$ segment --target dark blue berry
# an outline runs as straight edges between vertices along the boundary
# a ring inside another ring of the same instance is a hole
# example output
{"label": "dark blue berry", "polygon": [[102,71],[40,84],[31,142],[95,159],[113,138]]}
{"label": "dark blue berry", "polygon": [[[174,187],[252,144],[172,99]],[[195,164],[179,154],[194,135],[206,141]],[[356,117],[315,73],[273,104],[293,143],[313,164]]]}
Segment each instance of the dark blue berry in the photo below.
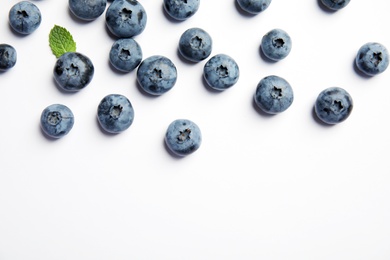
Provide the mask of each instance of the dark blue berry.
{"label": "dark blue berry", "polygon": [[6,44],[0,44],[0,71],[5,71],[11,68],[16,64],[17,58],[17,53],[15,49],[15,48],[10,45]]}
{"label": "dark blue berry", "polygon": [[74,116],[71,110],[67,106],[60,104],[54,104],[47,107],[42,111],[40,120],[40,124],[43,131],[47,136],[54,138],[60,138],[68,134],[73,127],[74,123]]}
{"label": "dark blue berry", "polygon": [[74,52],[67,52],[58,58],[53,71],[54,77],[59,86],[64,90],[73,92],[78,91],[82,89],[88,85],[91,81],[93,77],[94,73],[94,67],[90,59],[84,55],[80,53]]}
{"label": "dark blue berry", "polygon": [[97,117],[100,124],[103,129],[107,132],[116,134],[124,131],[130,127],[133,122],[134,118],[134,110],[132,105],[130,101],[125,96],[118,94],[109,94],[102,99],[98,106],[97,113]]}
{"label": "dark blue berry", "polygon": [[165,142],[167,146],[175,155],[180,156],[185,156],[190,154],[198,150],[201,144],[202,140],[202,135],[199,127],[193,122],[189,120],[185,119],[177,119],[172,122],[168,127],[166,131],[165,138]]}
{"label": "dark blue berry", "polygon": [[9,22],[12,29],[18,33],[26,35],[30,34],[36,30],[40,25],[42,19],[40,10],[36,5],[31,2],[27,1],[21,1],[16,4],[10,9],[9,14]]}
{"label": "dark blue berry", "polygon": [[315,103],[315,112],[318,118],[323,122],[327,124],[337,124],[347,119],[350,115],[352,111],[353,107],[353,102],[352,98],[349,93],[345,90],[341,88],[337,87],[333,87],[323,90],[319,95]]}

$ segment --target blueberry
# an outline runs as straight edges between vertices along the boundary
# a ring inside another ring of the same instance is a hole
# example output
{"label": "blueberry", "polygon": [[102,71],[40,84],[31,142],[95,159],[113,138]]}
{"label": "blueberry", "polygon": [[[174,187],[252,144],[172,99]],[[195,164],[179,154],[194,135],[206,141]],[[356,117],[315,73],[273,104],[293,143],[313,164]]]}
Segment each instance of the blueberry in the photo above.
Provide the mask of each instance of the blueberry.
{"label": "blueberry", "polygon": [[42,20],[41,13],[37,6],[31,2],[27,1],[21,1],[16,4],[10,9],[9,14],[9,22],[12,29],[18,33],[26,35],[30,34],[36,30],[39,26]]}
{"label": "blueberry", "polygon": [[198,11],[200,3],[200,0],[164,0],[164,10],[173,18],[177,20],[185,20],[192,16]]}
{"label": "blueberry", "polygon": [[141,63],[142,59],[142,51],[140,46],[134,39],[130,38],[122,38],[115,41],[111,48],[109,55],[109,59],[111,64],[117,69],[124,72],[129,72],[133,70]]}
{"label": "blueberry", "polygon": [[327,124],[336,124],[341,122],[347,119],[350,115],[353,108],[353,101],[349,93],[345,90],[341,88],[337,87],[333,87],[323,90],[318,96],[314,106],[317,117],[323,122]]}
{"label": "blueberry", "polygon": [[271,2],[271,0],[237,0],[237,2],[242,9],[247,12],[251,14],[257,14],[267,9]]}
{"label": "blueberry", "polygon": [[129,38],[138,35],[143,32],[145,28],[147,20],[147,16],[144,8],[138,1],[134,0],[114,0],[108,8],[106,12],[106,24],[109,30],[116,36],[120,38]]}
{"label": "blueberry", "polygon": [[275,75],[271,75],[264,78],[258,83],[254,96],[254,100],[257,106],[265,112],[271,114],[275,114],[280,113],[284,111],[290,107],[294,99],[293,89],[289,83],[285,79]]}
{"label": "blueberry", "polygon": [[349,4],[350,2],[350,0],[321,0],[322,4],[326,7],[330,9],[335,11],[343,8]]}
{"label": "blueberry", "polygon": [[185,119],[176,119],[169,125],[165,135],[165,142],[167,146],[175,155],[180,156],[185,156],[190,154],[196,151],[200,146],[202,141],[202,137],[201,132],[198,126],[193,122],[189,120]]}
{"label": "blueberry", "polygon": [[239,77],[239,68],[237,64],[234,59],[227,55],[223,54],[218,54],[209,59],[204,66],[203,73],[204,78],[208,85],[212,88],[216,90],[224,90],[234,85],[238,81]]}
{"label": "blueberry", "polygon": [[356,65],[359,70],[365,74],[369,76],[374,76],[383,72],[386,70],[389,64],[389,54],[386,48],[382,44],[373,42],[370,42],[365,44],[359,49],[355,59]]}
{"label": "blueberry", "polygon": [[186,59],[193,62],[198,62],[208,58],[212,51],[212,39],[208,33],[204,30],[199,28],[190,28],[185,31],[181,36],[179,42],[179,51],[182,56]]}
{"label": "blueberry", "polygon": [[10,45],[6,44],[0,44],[0,71],[5,71],[11,68],[16,64],[17,58],[17,53],[15,49],[15,48]]}
{"label": "blueberry", "polygon": [[63,90],[72,92],[81,90],[89,84],[93,77],[94,71],[94,67],[90,59],[84,55],[80,53],[74,52],[67,52],[59,57],[57,60],[53,71],[55,80],[58,84]]}
{"label": "blueberry", "polygon": [[97,18],[102,15],[105,10],[107,4],[107,0],[69,0],[69,8],[73,14],[77,17],[82,20],[89,21],[95,20]]}
{"label": "blueberry", "polygon": [[261,49],[264,55],[269,59],[274,61],[278,61],[283,59],[287,57],[291,50],[292,46],[291,37],[284,30],[278,29],[273,29],[263,36],[261,43]]}
{"label": "blueberry", "polygon": [[154,55],[149,57],[142,61],[138,68],[137,73],[137,80],[142,89],[146,92],[152,95],[161,95],[165,93],[171,89],[175,84],[177,80],[177,71],[176,67],[171,60],[166,57],[158,55]]}
{"label": "blueberry", "polygon": [[41,128],[46,135],[53,138],[60,138],[68,134],[72,128],[74,124],[74,116],[71,110],[67,106],[60,104],[52,104],[44,109],[41,115],[40,122]]}
{"label": "blueberry", "polygon": [[130,127],[133,122],[134,118],[134,110],[132,105],[130,101],[125,96],[118,94],[109,94],[102,99],[98,106],[97,113],[97,117],[100,124],[103,129],[109,133],[118,133],[122,132]]}

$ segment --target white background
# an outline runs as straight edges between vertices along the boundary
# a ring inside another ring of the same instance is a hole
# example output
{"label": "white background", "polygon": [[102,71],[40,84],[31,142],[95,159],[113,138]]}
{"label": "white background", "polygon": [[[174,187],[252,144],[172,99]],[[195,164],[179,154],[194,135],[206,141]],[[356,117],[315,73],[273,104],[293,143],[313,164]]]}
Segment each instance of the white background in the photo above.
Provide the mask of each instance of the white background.
{"label": "white background", "polygon": [[[160,97],[151,97],[141,92],[136,83],[136,71],[125,74],[114,71],[109,65],[108,54],[115,39],[106,29],[104,15],[91,22],[80,22],[69,13],[67,0],[48,0],[34,1],[42,13],[42,22],[37,31],[27,36],[20,36],[12,32],[8,24],[8,11],[18,0],[2,1],[0,9],[0,42],[14,45],[18,54],[17,64],[9,71],[0,74],[1,119],[0,138],[0,260],[123,260],[209,260],[265,259],[270,260],[345,260],[390,260],[390,183],[389,156],[390,134],[390,70],[369,79],[360,75],[354,70],[353,61],[360,46],[373,40],[390,47],[389,14],[390,2],[386,0],[352,1],[347,7],[337,12],[328,12],[315,0],[273,0],[268,9],[254,17],[244,14],[233,0],[202,0],[198,12],[188,20],[181,22],[171,21],[164,13],[161,0],[141,0],[148,16],[146,29],[134,39],[142,46],[144,58],[158,54],[170,58],[178,69],[178,80],[173,89]],[[240,67],[240,77],[236,85],[222,93],[209,90],[201,77],[205,61],[194,64],[186,62],[178,56],[177,48],[180,35],[190,27],[201,27],[213,38],[213,55],[224,52],[234,58]],[[89,86],[77,93],[70,94],[60,91],[54,82],[52,71],[56,60],[48,45],[48,34],[55,24],[65,27],[71,32],[77,44],[77,50],[90,58],[95,65],[95,75]],[[295,99],[291,107],[282,114],[268,117],[257,110],[253,102],[253,95],[258,82],[264,77],[272,74],[285,78],[293,87]],[[99,127],[96,117],[97,105],[106,94],[121,93],[129,98],[135,108],[135,118],[131,127],[119,135],[106,135]],[[351,116],[342,123],[331,127],[320,124],[313,115],[313,104],[320,91],[331,86],[343,87],[353,96],[354,106]],[[164,133],[170,122],[178,118],[186,118],[198,123],[203,135],[203,142],[199,150],[181,160],[171,156],[164,146]],[[74,127],[66,137],[54,141],[46,138],[40,130],[39,121],[42,110],[52,103],[61,103],[70,107],[76,117]],[[259,49],[262,36],[275,27],[289,32],[293,42],[292,51],[286,59],[276,63],[269,63],[260,56]]]}

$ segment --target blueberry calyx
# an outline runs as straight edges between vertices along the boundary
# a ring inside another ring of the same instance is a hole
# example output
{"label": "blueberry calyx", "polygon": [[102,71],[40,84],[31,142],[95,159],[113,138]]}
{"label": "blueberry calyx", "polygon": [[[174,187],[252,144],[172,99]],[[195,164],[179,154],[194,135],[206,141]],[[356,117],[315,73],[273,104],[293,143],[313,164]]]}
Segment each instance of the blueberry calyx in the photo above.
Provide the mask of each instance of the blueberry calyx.
{"label": "blueberry calyx", "polygon": [[27,12],[24,10],[19,10],[17,11],[18,19],[28,18],[27,17],[29,16]]}
{"label": "blueberry calyx", "polygon": [[343,111],[344,107],[344,106],[341,100],[334,100],[330,106],[331,107],[325,107],[323,110],[329,115],[330,113],[339,114]]}
{"label": "blueberry calyx", "polygon": [[374,52],[372,57],[372,61],[375,67],[377,67],[382,61],[382,53],[380,52],[376,53],[378,52]]}
{"label": "blueberry calyx", "polygon": [[276,48],[280,48],[284,46],[285,43],[283,39],[281,38],[275,38],[277,39],[273,39],[273,44]]}
{"label": "blueberry calyx", "polygon": [[221,65],[217,67],[216,70],[217,74],[221,77],[228,77],[229,75],[229,71],[227,67],[223,65]]}
{"label": "blueberry calyx", "polygon": [[109,113],[111,118],[116,119],[118,119],[119,118],[121,113],[123,109],[123,106],[119,105],[115,105],[110,108],[110,113]]}
{"label": "blueberry calyx", "polygon": [[324,90],[319,94],[315,103],[314,109],[317,116],[324,123],[332,125],[340,123],[347,119],[350,115],[352,111],[353,107],[353,101],[351,95],[345,90],[341,88],[337,87],[332,87]]}
{"label": "blueberry calyx", "polygon": [[191,130],[192,129],[188,128],[183,131],[179,131],[179,135],[177,137],[178,143],[182,143],[186,141],[187,140],[191,139],[190,135],[191,131]]}
{"label": "blueberry calyx", "polygon": [[282,88],[281,88],[274,86],[272,90],[271,91],[271,96],[275,99],[281,99],[283,96],[283,92]]}
{"label": "blueberry calyx", "polygon": [[49,113],[47,117],[47,121],[49,124],[54,126],[58,124],[62,121],[62,117],[60,112],[56,111],[53,111]]}
{"label": "blueberry calyx", "polygon": [[132,15],[132,11],[126,8],[123,8],[120,12],[120,14],[119,12],[121,19],[122,17],[122,21],[126,21],[130,19],[131,19]]}
{"label": "blueberry calyx", "polygon": [[68,71],[68,75],[72,77],[75,76],[79,75],[79,70],[78,66],[77,66],[73,63],[69,66],[70,67],[65,69]]}
{"label": "blueberry calyx", "polygon": [[195,49],[201,49],[201,48],[203,44],[203,39],[198,36],[196,36],[192,38],[190,43],[191,47],[193,47]]}
{"label": "blueberry calyx", "polygon": [[161,69],[155,68],[154,68],[151,74],[150,80],[153,82],[157,82],[162,79],[162,73]]}
{"label": "blueberry calyx", "polygon": [[120,51],[119,58],[122,60],[128,60],[130,58],[131,54],[129,50],[122,48]]}

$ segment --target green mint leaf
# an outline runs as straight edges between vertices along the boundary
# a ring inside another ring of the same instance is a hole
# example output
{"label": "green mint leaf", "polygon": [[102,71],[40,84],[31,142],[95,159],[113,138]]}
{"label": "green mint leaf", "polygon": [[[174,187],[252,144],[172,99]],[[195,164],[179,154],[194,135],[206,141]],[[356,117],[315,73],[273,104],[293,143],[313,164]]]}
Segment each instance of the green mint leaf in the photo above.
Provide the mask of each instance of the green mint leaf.
{"label": "green mint leaf", "polygon": [[50,32],[49,37],[49,44],[52,51],[54,55],[58,58],[62,55],[67,52],[75,52],[76,50],[76,44],[72,36],[68,30],[60,26],[56,25],[55,25]]}

